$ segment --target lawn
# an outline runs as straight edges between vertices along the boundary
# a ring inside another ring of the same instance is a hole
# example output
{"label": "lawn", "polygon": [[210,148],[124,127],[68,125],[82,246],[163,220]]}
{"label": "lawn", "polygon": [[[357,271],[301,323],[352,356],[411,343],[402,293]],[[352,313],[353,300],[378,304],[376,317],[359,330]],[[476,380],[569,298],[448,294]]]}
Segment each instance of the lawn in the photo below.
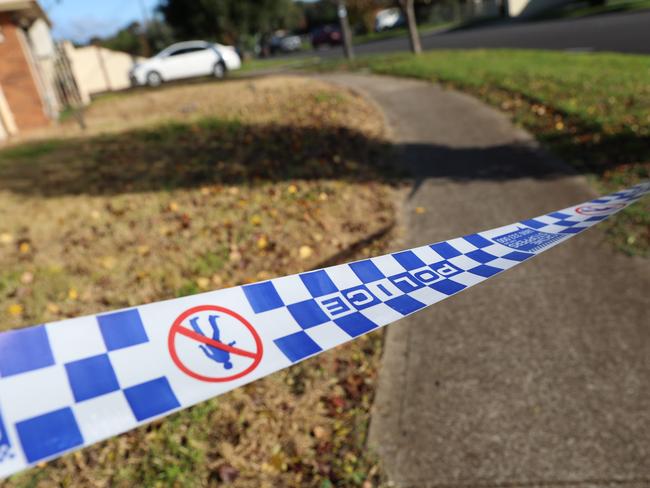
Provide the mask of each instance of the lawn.
{"label": "lawn", "polygon": [[[395,196],[401,181],[388,165],[390,154],[381,119],[373,107],[356,95],[309,79],[275,77],[262,80],[196,84],[101,98],[87,110],[88,131],[83,133],[71,123],[0,151],[0,331],[270,278],[386,251],[390,248]],[[209,486],[233,481],[236,486],[353,486],[379,479],[380,471],[364,444],[383,334],[375,333],[270,377],[137,430],[20,474],[0,485],[4,487],[95,486]]]}
{"label": "lawn", "polygon": [[[407,38],[408,32],[408,27],[397,27],[399,28],[390,29],[379,32],[369,32],[365,34],[361,34],[353,36],[353,44],[358,45],[376,41],[401,37]],[[418,25],[418,30],[420,35],[426,35],[441,30],[461,25],[461,22],[453,22],[440,21],[436,22],[429,22]]]}
{"label": "lawn", "polygon": [[[650,177],[650,57],[607,53],[574,53],[528,50],[452,50],[446,51],[429,51],[417,57],[407,54],[369,56],[352,63],[328,64],[327,68],[368,69],[376,73],[420,78],[468,92],[509,113],[515,121],[533,134],[544,144],[582,173],[588,175],[599,192],[606,192],[624,187]],[[607,231],[620,249],[631,254],[650,255],[650,202],[647,200],[623,212],[608,224]]]}
{"label": "lawn", "polygon": [[269,58],[249,59],[244,61],[240,70],[232,72],[231,75],[235,77],[244,76],[254,73],[259,73],[273,70],[273,71],[298,69],[312,65],[318,62],[319,58],[315,56],[301,56],[295,57],[284,55],[277,58]]}

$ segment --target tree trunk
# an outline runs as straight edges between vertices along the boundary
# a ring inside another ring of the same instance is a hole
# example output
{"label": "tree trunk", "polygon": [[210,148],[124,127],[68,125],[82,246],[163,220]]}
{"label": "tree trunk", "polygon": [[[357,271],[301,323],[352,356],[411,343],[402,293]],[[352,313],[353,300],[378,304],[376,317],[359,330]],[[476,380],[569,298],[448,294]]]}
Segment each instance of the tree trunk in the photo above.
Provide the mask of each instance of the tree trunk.
{"label": "tree trunk", "polygon": [[422,50],[419,36],[417,26],[414,8],[414,0],[400,0],[402,6],[407,18],[409,33],[409,38],[411,49],[414,54],[420,54]]}
{"label": "tree trunk", "polygon": [[347,59],[352,60],[354,59],[354,53],[352,43],[352,39],[345,2],[345,0],[338,0],[338,15],[340,22],[341,31],[343,38],[343,42],[344,52]]}

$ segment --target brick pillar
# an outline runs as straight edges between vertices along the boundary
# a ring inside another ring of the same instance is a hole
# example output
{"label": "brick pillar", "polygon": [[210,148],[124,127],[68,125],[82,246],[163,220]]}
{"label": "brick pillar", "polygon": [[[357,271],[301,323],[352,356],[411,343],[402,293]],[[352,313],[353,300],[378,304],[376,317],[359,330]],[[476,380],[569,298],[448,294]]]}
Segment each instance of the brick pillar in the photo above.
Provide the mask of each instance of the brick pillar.
{"label": "brick pillar", "polygon": [[19,131],[32,128],[41,127],[49,123],[34,79],[22,44],[18,36],[18,26],[14,23],[11,13],[0,12],[0,27],[4,40],[0,41],[0,84],[3,88],[4,94]]}

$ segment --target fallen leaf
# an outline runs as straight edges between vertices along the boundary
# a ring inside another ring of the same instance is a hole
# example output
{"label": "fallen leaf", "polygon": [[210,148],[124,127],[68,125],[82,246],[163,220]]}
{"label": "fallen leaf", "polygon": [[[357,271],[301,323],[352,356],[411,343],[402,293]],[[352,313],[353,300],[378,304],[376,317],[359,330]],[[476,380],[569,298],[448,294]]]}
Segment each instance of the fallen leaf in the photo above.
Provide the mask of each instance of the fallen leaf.
{"label": "fallen leaf", "polygon": [[210,280],[208,278],[204,277],[198,277],[196,281],[197,285],[200,289],[204,290],[208,289],[210,284]]}
{"label": "fallen leaf", "polygon": [[26,242],[22,242],[19,246],[19,252],[23,254],[26,254],[30,252],[31,248],[30,244]]}
{"label": "fallen leaf", "polygon": [[229,464],[225,464],[218,468],[218,472],[220,480],[224,483],[230,483],[235,481],[239,474],[238,470]]}
{"label": "fallen leaf", "polygon": [[13,235],[9,233],[3,233],[1,234],[0,235],[0,243],[5,244],[10,244],[12,241],[13,243]]}
{"label": "fallen leaf", "polygon": [[297,193],[298,189],[296,185],[292,184],[287,188],[287,190],[289,194],[293,194]]}
{"label": "fallen leaf", "polygon": [[285,471],[287,466],[285,462],[285,458],[282,452],[277,452],[271,456],[269,464],[274,467],[276,471]]}
{"label": "fallen leaf", "polygon": [[299,257],[304,260],[309,258],[313,255],[313,250],[310,246],[304,245],[299,248]]}
{"label": "fallen leaf", "polygon": [[20,279],[21,283],[25,284],[29,284],[33,282],[34,274],[28,271],[27,271],[22,274]]}
{"label": "fallen leaf", "polygon": [[189,227],[191,223],[191,218],[187,213],[183,213],[180,217],[180,220],[182,228],[186,229],[189,228]]}
{"label": "fallen leaf", "polygon": [[101,263],[102,267],[108,270],[110,270],[114,268],[117,262],[116,258],[115,258],[111,256],[106,256],[101,259]]}
{"label": "fallen leaf", "polygon": [[56,314],[60,312],[60,307],[57,305],[53,303],[48,303],[46,306],[47,311],[51,313]]}
{"label": "fallen leaf", "polygon": [[22,315],[24,309],[22,305],[17,303],[15,304],[11,304],[7,309],[8,313],[13,316],[18,316]]}
{"label": "fallen leaf", "polygon": [[257,244],[258,249],[262,250],[266,248],[268,245],[268,241],[266,237],[267,236],[262,236],[258,239]]}
{"label": "fallen leaf", "polygon": [[178,205],[176,202],[173,201],[169,203],[168,208],[169,211],[174,212],[178,211],[179,206]]}
{"label": "fallen leaf", "polygon": [[68,298],[71,300],[76,300],[78,297],[78,291],[74,288],[70,288],[68,292]]}
{"label": "fallen leaf", "polygon": [[416,207],[415,209],[415,213],[418,214],[422,214],[426,212],[426,209],[423,207]]}
{"label": "fallen leaf", "polygon": [[253,215],[250,219],[250,223],[255,226],[257,226],[261,225],[262,221],[261,217],[260,216],[256,214],[257,215]]}
{"label": "fallen leaf", "polygon": [[325,439],[329,438],[329,435],[328,430],[321,426],[315,426],[313,429],[313,433],[316,438],[319,439]]}
{"label": "fallen leaf", "polygon": [[271,274],[267,271],[261,271],[257,273],[257,280],[260,281],[267,280],[271,278]]}

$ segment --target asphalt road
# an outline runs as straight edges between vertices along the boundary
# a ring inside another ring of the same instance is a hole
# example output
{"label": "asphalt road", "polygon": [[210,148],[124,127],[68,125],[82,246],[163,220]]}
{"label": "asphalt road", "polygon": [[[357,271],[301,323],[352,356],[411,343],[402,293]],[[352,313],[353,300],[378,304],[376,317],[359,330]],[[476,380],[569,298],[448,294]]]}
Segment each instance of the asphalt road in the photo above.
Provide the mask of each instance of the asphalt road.
{"label": "asphalt road", "polygon": [[[608,51],[650,54],[650,9],[628,13],[606,14],[583,18],[534,22],[510,22],[465,29],[434,33],[422,36],[422,49],[471,48],[525,48],[584,51]],[[394,38],[355,46],[355,51],[358,55],[409,50],[408,40],[404,38]],[[342,56],[342,51],[339,47],[317,51],[320,56],[327,58]]]}
{"label": "asphalt road", "polygon": [[[378,452],[392,481],[399,487],[455,487],[638,488],[650,486],[650,388],[650,337],[648,333],[650,262],[615,252],[598,226],[501,275],[388,327],[369,437],[370,446]],[[556,210],[595,197],[586,180],[543,151],[529,134],[513,126],[505,115],[470,97],[422,81],[348,74],[331,74],[321,78],[350,87],[374,100],[384,111],[396,144],[402,149],[398,160],[412,170],[416,182],[404,209],[406,237],[402,247],[409,248],[499,226]],[[424,214],[413,211],[423,206]]]}

